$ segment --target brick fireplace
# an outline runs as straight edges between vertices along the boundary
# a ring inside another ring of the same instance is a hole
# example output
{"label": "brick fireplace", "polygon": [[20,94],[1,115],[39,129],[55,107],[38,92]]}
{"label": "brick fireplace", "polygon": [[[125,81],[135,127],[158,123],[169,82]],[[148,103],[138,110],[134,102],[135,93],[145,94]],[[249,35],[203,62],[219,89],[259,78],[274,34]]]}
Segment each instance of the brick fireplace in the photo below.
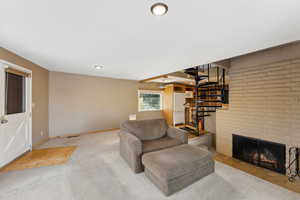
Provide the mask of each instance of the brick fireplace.
{"label": "brick fireplace", "polygon": [[[300,136],[299,132],[300,128],[300,42],[284,46],[275,48],[238,57],[231,59],[231,66],[229,69],[229,107],[227,110],[218,110],[216,114],[216,146],[217,152],[229,156],[233,156],[233,134],[270,142],[281,144],[286,146],[286,160],[285,167],[288,163],[288,149],[291,147],[300,147]],[[252,155],[257,157],[259,155]]]}
{"label": "brick fireplace", "polygon": [[286,145],[267,141],[258,139],[241,136],[237,135],[233,135],[233,140],[232,149],[233,153],[232,154],[234,158],[253,164],[257,166],[263,167],[271,170],[285,175],[286,173],[285,165],[286,161]]}

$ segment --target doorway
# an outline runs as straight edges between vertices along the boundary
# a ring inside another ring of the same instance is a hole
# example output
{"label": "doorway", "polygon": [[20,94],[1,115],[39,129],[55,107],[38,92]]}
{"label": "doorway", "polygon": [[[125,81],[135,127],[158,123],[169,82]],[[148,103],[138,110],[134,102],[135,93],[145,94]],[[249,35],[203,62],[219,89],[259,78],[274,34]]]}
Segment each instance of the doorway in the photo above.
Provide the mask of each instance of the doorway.
{"label": "doorway", "polygon": [[32,96],[32,72],[29,70],[19,66],[0,60],[0,167],[3,167],[26,152],[32,150],[32,110],[31,106]]}

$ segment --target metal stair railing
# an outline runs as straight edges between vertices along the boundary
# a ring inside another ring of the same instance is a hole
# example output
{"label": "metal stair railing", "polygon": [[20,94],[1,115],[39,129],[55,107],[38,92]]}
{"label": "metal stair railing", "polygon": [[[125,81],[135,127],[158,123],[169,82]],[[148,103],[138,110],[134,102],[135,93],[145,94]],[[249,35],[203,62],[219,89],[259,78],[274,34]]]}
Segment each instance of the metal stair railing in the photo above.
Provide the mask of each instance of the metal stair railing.
{"label": "metal stair railing", "polygon": [[[211,74],[212,64],[207,64],[205,65],[197,66],[193,68],[186,69],[184,73],[194,76],[195,80],[195,106],[196,108],[195,123],[194,123],[198,131],[198,136],[201,130],[199,128],[199,122],[201,119],[204,126],[205,117],[211,116],[206,113],[212,113],[217,111],[217,109],[223,107],[220,104],[224,102],[225,96],[225,69],[222,69],[222,73],[220,77],[220,67],[216,66],[216,81],[211,81]],[[206,83],[202,81],[207,80]],[[204,129],[205,127],[201,127]]]}

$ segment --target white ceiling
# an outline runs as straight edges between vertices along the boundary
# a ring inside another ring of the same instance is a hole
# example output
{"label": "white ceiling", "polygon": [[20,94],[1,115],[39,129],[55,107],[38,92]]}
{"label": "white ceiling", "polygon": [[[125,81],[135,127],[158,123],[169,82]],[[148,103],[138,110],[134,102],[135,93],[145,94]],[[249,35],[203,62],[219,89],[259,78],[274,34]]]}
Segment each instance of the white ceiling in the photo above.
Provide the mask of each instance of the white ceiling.
{"label": "white ceiling", "polygon": [[[271,47],[300,39],[300,0],[295,0],[167,0],[163,0],[169,7],[169,12],[164,16],[153,16],[150,12],[150,6],[158,1],[150,0],[14,0],[2,0],[0,15],[0,45],[50,70],[128,79],[143,79],[180,70],[184,68],[207,63]],[[104,65],[104,69],[98,70],[93,69],[94,64]]]}

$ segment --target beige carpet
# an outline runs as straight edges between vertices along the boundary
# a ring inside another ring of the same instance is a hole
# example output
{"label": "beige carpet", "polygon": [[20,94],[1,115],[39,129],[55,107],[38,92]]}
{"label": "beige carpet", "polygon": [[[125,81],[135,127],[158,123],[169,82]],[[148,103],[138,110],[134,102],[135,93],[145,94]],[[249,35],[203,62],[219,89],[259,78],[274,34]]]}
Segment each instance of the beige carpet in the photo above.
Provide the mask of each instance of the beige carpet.
{"label": "beige carpet", "polygon": [[288,190],[284,188],[224,164],[216,161],[215,173],[205,177],[179,192],[169,197],[165,197],[148,179],[144,173],[134,174],[119,154],[119,130],[105,133],[86,135],[74,138],[62,138],[52,139],[40,147],[44,148],[75,145],[77,147],[70,160],[66,164],[62,165],[17,171],[0,175],[0,200],[86,200],[97,200],[101,199],[106,200],[179,200],[284,200],[300,200],[300,194]]}
{"label": "beige carpet", "polygon": [[66,147],[60,147],[41,149],[34,150],[25,154],[8,165],[0,169],[0,174],[6,172],[31,168],[35,168],[54,165],[58,165],[66,163],[76,148],[76,146],[70,146]]}

